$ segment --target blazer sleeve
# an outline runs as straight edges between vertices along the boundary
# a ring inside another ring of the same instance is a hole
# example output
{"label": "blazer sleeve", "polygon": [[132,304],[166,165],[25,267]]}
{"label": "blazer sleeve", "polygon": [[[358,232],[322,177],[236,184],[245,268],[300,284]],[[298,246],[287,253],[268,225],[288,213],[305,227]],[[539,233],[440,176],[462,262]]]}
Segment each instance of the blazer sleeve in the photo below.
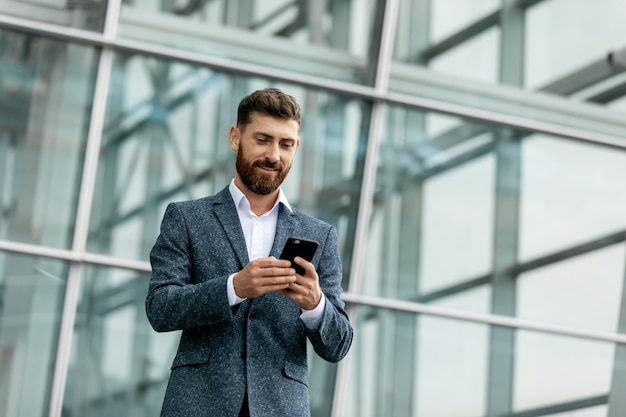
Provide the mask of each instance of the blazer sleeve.
{"label": "blazer sleeve", "polygon": [[321,257],[317,269],[321,288],[327,299],[321,322],[317,330],[306,329],[307,335],[316,353],[322,358],[330,362],[337,362],[345,357],[351,345],[353,337],[353,330],[345,310],[345,305],[341,298],[342,289],[341,285],[342,275],[342,267],[338,249],[338,240],[335,226],[330,226],[326,240],[322,246]]}
{"label": "blazer sleeve", "polygon": [[198,281],[194,275],[192,246],[187,222],[180,207],[175,203],[170,203],[167,208],[161,226],[161,231],[150,254],[152,274],[146,299],[146,311],[148,319],[154,329],[159,332],[190,329],[232,319],[232,313],[228,302],[226,286],[228,276]]}

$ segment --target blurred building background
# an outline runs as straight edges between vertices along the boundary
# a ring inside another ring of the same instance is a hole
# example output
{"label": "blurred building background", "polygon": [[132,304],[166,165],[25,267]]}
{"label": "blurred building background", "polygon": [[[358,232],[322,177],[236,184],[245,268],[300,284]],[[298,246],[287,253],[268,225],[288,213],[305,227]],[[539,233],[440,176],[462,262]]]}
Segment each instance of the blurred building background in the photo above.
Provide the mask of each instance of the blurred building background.
{"label": "blurred building background", "polygon": [[256,89],[275,85],[298,98],[304,110],[299,157],[284,188],[293,205],[338,226],[344,269],[344,294],[357,334],[349,357],[336,366],[311,357],[310,391],[313,417],[624,417],[626,411],[626,1],[617,0],[0,0],[0,415],[8,417],[157,417],[179,334],[155,334],[145,319],[144,302],[149,276],[148,256],[167,202],[201,197],[219,191],[234,175],[234,157],[227,140],[240,98]]}

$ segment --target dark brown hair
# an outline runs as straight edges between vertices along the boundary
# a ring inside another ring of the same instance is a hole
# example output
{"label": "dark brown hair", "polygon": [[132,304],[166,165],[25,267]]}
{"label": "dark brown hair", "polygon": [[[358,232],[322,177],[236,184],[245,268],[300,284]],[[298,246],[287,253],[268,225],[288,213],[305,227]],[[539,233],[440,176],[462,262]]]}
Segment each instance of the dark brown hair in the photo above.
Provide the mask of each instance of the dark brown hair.
{"label": "dark brown hair", "polygon": [[272,116],[296,121],[300,126],[301,122],[301,109],[294,97],[286,94],[276,88],[268,88],[256,91],[243,98],[239,104],[237,115],[237,126],[241,129],[245,129],[246,125],[250,123],[252,113],[257,112]]}

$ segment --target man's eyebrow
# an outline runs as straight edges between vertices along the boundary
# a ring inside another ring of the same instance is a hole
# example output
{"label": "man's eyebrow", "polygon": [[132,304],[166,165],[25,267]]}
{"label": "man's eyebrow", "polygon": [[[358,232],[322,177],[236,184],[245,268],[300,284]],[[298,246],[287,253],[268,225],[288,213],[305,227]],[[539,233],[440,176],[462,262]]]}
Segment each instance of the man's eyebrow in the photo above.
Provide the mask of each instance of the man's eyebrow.
{"label": "man's eyebrow", "polygon": [[[261,136],[265,138],[272,139],[276,137],[271,134],[260,131],[256,131],[258,132],[254,132],[254,136]],[[282,137],[278,139],[282,141],[292,141],[294,142],[298,139],[291,137]]]}

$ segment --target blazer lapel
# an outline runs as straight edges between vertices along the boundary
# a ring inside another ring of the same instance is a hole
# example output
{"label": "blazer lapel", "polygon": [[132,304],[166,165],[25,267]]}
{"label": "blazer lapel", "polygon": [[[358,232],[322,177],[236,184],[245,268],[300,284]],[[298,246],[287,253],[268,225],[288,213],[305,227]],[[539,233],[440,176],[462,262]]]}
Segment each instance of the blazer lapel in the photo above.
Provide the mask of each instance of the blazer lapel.
{"label": "blazer lapel", "polygon": [[297,224],[296,215],[287,208],[283,204],[279,204],[279,212],[275,235],[272,248],[270,252],[270,256],[279,257],[288,238],[294,235],[297,230]]}
{"label": "blazer lapel", "polygon": [[213,204],[213,209],[227,236],[232,247],[242,266],[246,266],[249,261],[246,244],[241,225],[236,208],[228,187],[227,187],[217,194]]}

